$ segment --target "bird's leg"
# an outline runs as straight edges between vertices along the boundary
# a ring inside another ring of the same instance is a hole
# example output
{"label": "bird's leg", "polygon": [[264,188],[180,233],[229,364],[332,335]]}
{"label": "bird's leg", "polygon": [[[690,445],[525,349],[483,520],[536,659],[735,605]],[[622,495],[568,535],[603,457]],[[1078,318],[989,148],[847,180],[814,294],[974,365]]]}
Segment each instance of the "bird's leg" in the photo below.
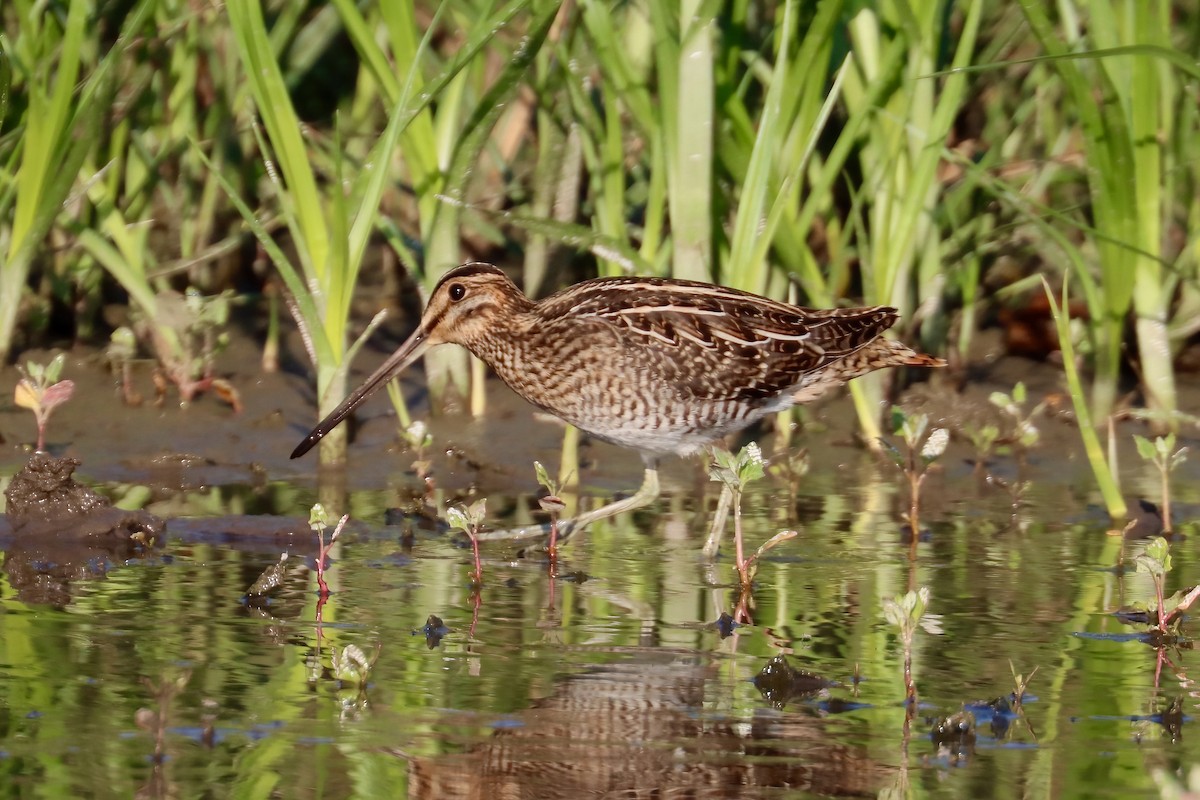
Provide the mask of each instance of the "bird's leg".
{"label": "bird's leg", "polygon": [[[582,513],[571,519],[559,520],[557,541],[561,542],[575,532],[597,521],[648,505],[660,495],[660,486],[657,471],[657,463],[647,459],[642,486],[631,496],[605,505],[591,511]],[[486,532],[478,534],[478,541],[516,541],[543,538],[550,533],[547,525],[538,524],[525,527]]]}

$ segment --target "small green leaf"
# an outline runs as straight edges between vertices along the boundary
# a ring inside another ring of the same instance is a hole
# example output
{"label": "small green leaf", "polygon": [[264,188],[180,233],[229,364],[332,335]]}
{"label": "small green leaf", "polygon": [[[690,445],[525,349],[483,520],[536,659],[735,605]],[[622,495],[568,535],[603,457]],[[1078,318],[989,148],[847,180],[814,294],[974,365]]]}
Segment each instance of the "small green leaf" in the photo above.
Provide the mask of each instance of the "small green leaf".
{"label": "small green leaf", "polygon": [[449,527],[452,530],[461,530],[465,532],[470,530],[470,525],[467,513],[463,506],[456,506],[447,509],[445,513],[445,517]]}
{"label": "small green leaf", "polygon": [[1018,382],[1014,387],[1012,396],[1012,400],[1016,405],[1020,406],[1024,405],[1027,396],[1025,384],[1022,382]]}
{"label": "small green leaf", "polygon": [[535,460],[534,464],[536,479],[540,486],[546,489],[548,493],[553,495],[557,493],[546,469],[540,462]]}
{"label": "small green leaf", "polygon": [[326,510],[322,504],[318,503],[313,505],[310,511],[309,524],[311,528],[321,530],[328,526],[328,515]]}
{"label": "small green leaf", "polygon": [[1156,448],[1154,444],[1145,437],[1135,434],[1133,436],[1139,456],[1145,460],[1151,461],[1155,458],[1156,452]]}
{"label": "small green leaf", "polygon": [[895,435],[902,435],[907,420],[907,416],[903,410],[898,406],[893,406],[891,410],[891,422],[892,430]]}
{"label": "small green leaf", "polygon": [[1011,398],[1005,393],[998,391],[993,391],[989,397],[989,403],[1011,414],[1010,408],[1014,408],[1014,404]]}
{"label": "small green leaf", "polygon": [[469,521],[473,527],[477,528],[483,524],[486,516],[486,498],[481,498],[469,506],[466,513]]}
{"label": "small green leaf", "polygon": [[918,414],[906,418],[902,426],[903,436],[909,448],[914,449],[919,445],[923,438],[929,423],[929,417],[924,414]]}
{"label": "small green leaf", "polygon": [[45,373],[47,384],[52,384],[58,382],[60,376],[65,363],[65,353],[60,353],[53,359],[47,367]]}

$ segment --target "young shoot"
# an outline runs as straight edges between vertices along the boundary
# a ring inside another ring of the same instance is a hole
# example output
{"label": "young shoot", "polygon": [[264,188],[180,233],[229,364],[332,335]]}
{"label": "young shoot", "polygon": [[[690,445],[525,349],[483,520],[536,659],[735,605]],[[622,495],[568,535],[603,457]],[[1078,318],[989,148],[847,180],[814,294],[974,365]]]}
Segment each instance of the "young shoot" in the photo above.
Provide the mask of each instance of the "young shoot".
{"label": "young shoot", "polygon": [[14,401],[16,405],[30,410],[34,413],[37,427],[37,439],[36,450],[40,452],[45,450],[45,430],[53,410],[68,401],[74,393],[74,383],[70,380],[59,380],[65,361],[65,354],[59,354],[47,366],[30,361],[22,368],[18,367],[23,377],[17,383],[14,394]]}
{"label": "young shoot", "polygon": [[736,559],[735,564],[743,590],[750,587],[758,559],[771,548],[797,535],[795,531],[783,531],[764,543],[750,558],[745,557],[741,516],[741,499],[745,489],[750,483],[763,477],[765,473],[766,463],[757,444],[749,443],[736,456],[725,450],[715,450],[713,454],[714,462],[710,469],[710,479],[722,484],[722,491],[731,498],[734,516]]}
{"label": "young shoot", "polygon": [[962,431],[971,443],[975,453],[975,473],[982,476],[986,468],[987,462],[994,452],[995,446],[1000,436],[1000,430],[996,425],[989,423],[980,425],[970,424],[963,426]]}
{"label": "young shoot", "polygon": [[462,530],[467,534],[472,544],[475,569],[472,578],[477,589],[482,583],[482,570],[479,546],[478,536],[486,515],[486,498],[482,498],[468,506],[459,506],[446,509],[446,520],[451,530]]}
{"label": "young shoot", "polygon": [[[428,433],[426,422],[416,420],[407,425],[402,431],[402,436],[409,448],[413,450],[415,457],[412,467],[421,481],[425,481],[429,473],[431,462],[425,458],[425,453],[433,441],[432,435]],[[388,384],[389,390],[396,383],[393,381]]]}
{"label": "young shoot", "polygon": [[922,586],[901,596],[883,599],[884,614],[888,623],[899,629],[904,656],[904,681],[907,701],[911,707],[915,706],[916,696],[915,686],[912,676],[912,643],[918,626],[932,634],[941,634],[940,619],[932,615],[926,618],[925,613],[930,601],[930,591],[928,587]]}
{"label": "young shoot", "polygon": [[1045,403],[1040,403],[1028,412],[1023,409],[1027,399],[1027,391],[1023,382],[1019,382],[1014,386],[1011,396],[997,390],[990,395],[989,402],[1012,420],[1015,429],[1010,441],[1018,455],[1018,458],[1023,459],[1026,452],[1037,444],[1041,434],[1031,420],[1043,410]]}
{"label": "young shoot", "polygon": [[539,504],[542,510],[550,515],[551,533],[550,540],[547,550],[551,562],[556,561],[556,550],[558,534],[558,517],[566,509],[566,504],[559,495],[561,488],[557,481],[551,478],[544,466],[539,462],[535,460],[534,465],[537,482],[546,490],[547,495],[539,498]]}
{"label": "young shoot", "polygon": [[929,473],[930,468],[944,453],[949,441],[949,431],[945,428],[935,428],[930,432],[928,415],[923,414],[909,415],[898,407],[892,407],[892,421],[894,434],[900,436],[906,447],[903,453],[888,441],[882,441],[895,464],[905,473],[909,483],[910,499],[908,522],[914,544],[919,537],[920,497],[921,488]]}
{"label": "young shoot", "polygon": [[1171,473],[1186,460],[1188,447],[1175,448],[1176,436],[1173,432],[1164,437],[1159,436],[1152,441],[1140,435],[1134,435],[1138,453],[1144,460],[1153,464],[1159,471],[1161,479],[1161,506],[1163,521],[1163,533],[1172,533],[1172,520],[1169,478]]}
{"label": "young shoot", "polygon": [[328,555],[334,544],[339,538],[349,519],[349,514],[343,515],[337,524],[327,544],[324,539],[324,533],[328,526],[328,514],[322,505],[318,503],[311,508],[309,522],[310,526],[317,534],[319,548],[315,563],[320,598],[323,600],[329,597],[329,589],[324,579]]}
{"label": "young shoot", "polygon": [[1159,633],[1167,634],[1169,629],[1168,614],[1164,601],[1164,591],[1165,577],[1172,567],[1171,557],[1169,551],[1169,544],[1164,537],[1156,537],[1148,543],[1144,551],[1135,558],[1136,571],[1148,573],[1153,581],[1156,595],[1156,604],[1158,623],[1156,627]]}

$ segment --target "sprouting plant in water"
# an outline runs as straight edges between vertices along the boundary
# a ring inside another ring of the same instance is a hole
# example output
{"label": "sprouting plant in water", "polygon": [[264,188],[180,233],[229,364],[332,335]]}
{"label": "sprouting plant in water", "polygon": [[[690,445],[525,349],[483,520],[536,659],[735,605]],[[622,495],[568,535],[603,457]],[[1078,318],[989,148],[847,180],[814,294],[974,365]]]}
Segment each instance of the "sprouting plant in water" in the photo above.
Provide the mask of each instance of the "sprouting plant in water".
{"label": "sprouting plant in water", "polygon": [[45,447],[45,430],[53,410],[70,399],[74,390],[74,383],[70,380],[59,380],[65,361],[65,354],[59,354],[49,364],[44,365],[31,361],[27,362],[24,367],[18,367],[22,375],[15,388],[14,401],[17,406],[29,409],[34,413],[38,432],[36,450],[43,451]]}
{"label": "sprouting plant in water", "polygon": [[975,470],[977,475],[982,475],[1000,437],[1000,430],[998,426],[990,423],[982,424],[963,424],[962,431],[970,442],[975,452]]}
{"label": "sprouting plant in water", "polygon": [[736,456],[728,451],[718,449],[713,452],[714,462],[710,469],[710,480],[722,483],[722,491],[730,496],[733,507],[736,556],[735,566],[739,575],[740,583],[744,590],[750,587],[758,559],[771,548],[797,535],[795,531],[780,532],[765,543],[749,558],[745,557],[741,516],[741,500],[745,489],[750,483],[763,477],[765,473],[766,463],[757,444],[752,442],[741,449]]}
{"label": "sprouting plant in water", "polygon": [[1170,627],[1168,621],[1169,613],[1164,602],[1164,592],[1165,576],[1173,568],[1167,540],[1162,537],[1156,537],[1147,544],[1143,552],[1134,559],[1136,571],[1148,573],[1153,581],[1156,595],[1157,629],[1161,634],[1167,634]]}
{"label": "sprouting plant in water", "polygon": [[920,496],[922,486],[934,462],[944,453],[949,441],[949,431],[945,428],[935,428],[929,431],[929,417],[924,414],[909,415],[897,406],[892,408],[892,422],[894,434],[901,437],[905,447],[905,453],[884,439],[883,443],[895,463],[905,474],[909,482],[910,498],[908,522],[914,544],[919,536]]}
{"label": "sprouting plant in water", "polygon": [[1024,697],[1027,692],[1028,686],[1040,668],[1036,665],[1027,677],[1018,672],[1010,658],[1009,662],[1010,669],[1014,682],[1014,687],[1012,695],[1013,699],[1012,705],[1014,709],[1019,711],[1022,706]]}
{"label": "sprouting plant in water", "polygon": [[556,549],[558,534],[558,517],[566,509],[566,504],[559,495],[561,487],[557,481],[551,478],[543,465],[535,460],[534,465],[536,478],[539,484],[546,490],[547,494],[539,499],[539,504],[543,511],[550,515],[551,534],[547,552],[552,563],[556,558]]}
{"label": "sprouting plant in water", "polygon": [[1046,403],[1040,403],[1026,413],[1024,408],[1027,398],[1027,391],[1023,381],[1015,384],[1011,395],[998,391],[992,392],[988,401],[1012,420],[1015,429],[1009,441],[1016,451],[1019,460],[1023,460],[1025,453],[1036,445],[1040,439],[1040,432],[1031,420],[1041,412]]}
{"label": "sprouting plant in water", "polygon": [[319,593],[319,598],[324,599],[329,596],[329,589],[324,578],[329,553],[343,531],[349,519],[349,514],[343,515],[338,522],[327,544],[324,535],[329,523],[328,515],[322,504],[318,503],[311,508],[309,522],[310,526],[317,534],[319,550],[315,560]]}
{"label": "sprouting plant in water", "polygon": [[118,374],[123,402],[130,406],[140,406],[143,400],[141,395],[134,387],[132,381],[132,365],[137,355],[137,339],[132,329],[126,326],[120,326],[111,333],[109,346],[105,349],[105,357],[111,369]]}
{"label": "sprouting plant in water", "polygon": [[[433,437],[428,431],[426,423],[420,420],[414,420],[402,430],[402,436],[408,446],[416,455],[412,467],[420,480],[424,482],[428,476],[431,463],[425,456],[426,451],[433,442]],[[395,382],[389,383],[389,390]]]}
{"label": "sprouting plant in water", "polygon": [[928,587],[922,586],[903,595],[883,600],[884,615],[888,622],[899,630],[904,656],[904,680],[906,691],[906,699],[910,706],[910,713],[915,710],[916,692],[912,676],[912,643],[918,626],[932,634],[941,634],[940,619],[934,615],[925,616],[930,600],[930,591]]}
{"label": "sprouting plant in water", "polygon": [[1164,437],[1160,436],[1151,441],[1145,437],[1135,434],[1134,438],[1139,455],[1145,460],[1153,464],[1159,470],[1161,478],[1161,505],[1164,533],[1172,533],[1172,518],[1169,479],[1170,473],[1186,460],[1188,447],[1176,448],[1176,436],[1173,432]]}
{"label": "sprouting plant in water", "polygon": [[486,513],[486,498],[482,498],[467,506],[459,506],[446,509],[446,519],[451,530],[463,530],[468,536],[472,544],[475,569],[472,580],[477,587],[482,584],[482,569],[479,546],[478,535],[483,525]]}

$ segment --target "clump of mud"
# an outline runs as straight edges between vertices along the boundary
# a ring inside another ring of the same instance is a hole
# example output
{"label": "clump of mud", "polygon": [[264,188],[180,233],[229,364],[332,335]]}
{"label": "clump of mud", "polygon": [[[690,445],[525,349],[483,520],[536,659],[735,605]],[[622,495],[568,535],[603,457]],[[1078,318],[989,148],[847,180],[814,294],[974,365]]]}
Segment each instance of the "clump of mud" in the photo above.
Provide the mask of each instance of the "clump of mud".
{"label": "clump of mud", "polygon": [[55,458],[44,452],[36,452],[5,490],[7,501],[6,514],[17,536],[55,533],[84,538],[111,536],[134,539],[148,545],[163,532],[165,526],[161,519],[145,511],[126,511],[112,507],[111,502],[73,479],[72,475],[80,462],[72,458]]}
{"label": "clump of mud", "polygon": [[7,498],[6,514],[13,530],[13,540],[5,549],[4,571],[23,601],[62,607],[72,601],[71,585],[80,580],[105,576],[108,562],[127,560],[153,547],[166,528],[163,520],[145,511],[126,511],[112,507],[111,502],[73,479],[72,475],[80,462],[71,458],[55,458],[43,452],[36,452],[4,491]]}

